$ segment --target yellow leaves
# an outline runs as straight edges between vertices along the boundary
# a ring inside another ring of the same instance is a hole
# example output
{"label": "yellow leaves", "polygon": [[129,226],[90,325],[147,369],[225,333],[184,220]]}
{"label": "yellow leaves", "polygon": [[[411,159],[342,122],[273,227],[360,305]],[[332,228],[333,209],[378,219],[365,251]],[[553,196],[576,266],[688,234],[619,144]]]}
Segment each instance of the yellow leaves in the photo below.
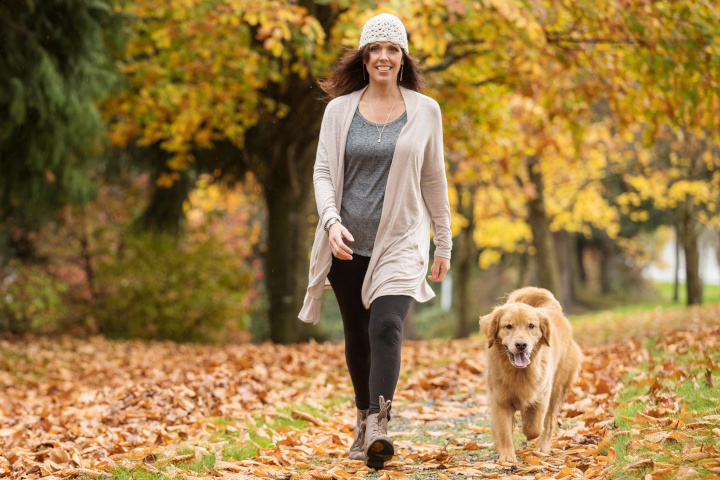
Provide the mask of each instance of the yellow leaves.
{"label": "yellow leaves", "polygon": [[689,198],[692,198],[695,204],[698,205],[713,200],[712,193],[707,183],[702,181],[680,180],[672,185],[668,190],[668,195],[673,199],[680,201],[684,201]]}
{"label": "yellow leaves", "polygon": [[496,249],[490,248],[486,248],[482,250],[479,256],[478,264],[480,268],[485,269],[489,268],[491,266],[500,262],[502,258],[502,251]]}
{"label": "yellow leaves", "polygon": [[172,157],[168,160],[167,165],[172,169],[176,171],[181,171],[186,169],[193,158],[192,155],[187,152],[180,152]]}
{"label": "yellow leaves", "polygon": [[201,175],[183,208],[190,227],[198,229],[208,228],[208,224],[212,224],[213,234],[225,238],[233,239],[237,244],[227,246],[238,251],[249,251],[260,242],[262,230],[260,221],[256,212],[260,201],[260,189],[254,177],[248,176],[243,184],[239,184],[231,188],[216,180],[210,175]]}
{"label": "yellow leaves", "polygon": [[[520,251],[524,251],[524,246],[520,246],[532,240],[532,234],[529,226],[524,220],[505,216],[498,216],[479,221],[474,233],[474,239],[477,246],[481,249],[485,248],[498,249],[509,252]],[[488,253],[485,257],[485,265],[498,259],[496,255],[492,253]]]}
{"label": "yellow leaves", "polygon": [[180,175],[176,172],[170,173],[162,173],[156,181],[157,186],[161,188],[171,188],[174,182],[180,179]]}
{"label": "yellow leaves", "polygon": [[171,46],[172,38],[168,28],[161,28],[156,30],[150,34],[150,37],[158,48],[166,49]]}
{"label": "yellow leaves", "polygon": [[268,50],[276,57],[281,57],[284,47],[282,41],[272,37],[271,37],[264,40],[263,47]]}
{"label": "yellow leaves", "polygon": [[603,194],[600,184],[593,184],[580,188],[572,185],[563,193],[562,189],[558,194],[547,200],[547,209],[552,216],[551,229],[556,230],[563,229],[572,232],[579,232],[590,234],[590,225],[594,226],[605,231],[613,239],[619,231],[619,216],[617,211],[609,205]]}
{"label": "yellow leaves", "polygon": [[122,121],[113,124],[109,129],[109,135],[112,146],[121,148],[125,147],[136,134],[138,129],[136,125],[126,121]]}
{"label": "yellow leaves", "polygon": [[717,168],[717,161],[720,160],[720,156],[715,156],[718,158],[715,158],[710,150],[706,150],[702,155],[702,158],[705,163],[707,170],[712,171]]}

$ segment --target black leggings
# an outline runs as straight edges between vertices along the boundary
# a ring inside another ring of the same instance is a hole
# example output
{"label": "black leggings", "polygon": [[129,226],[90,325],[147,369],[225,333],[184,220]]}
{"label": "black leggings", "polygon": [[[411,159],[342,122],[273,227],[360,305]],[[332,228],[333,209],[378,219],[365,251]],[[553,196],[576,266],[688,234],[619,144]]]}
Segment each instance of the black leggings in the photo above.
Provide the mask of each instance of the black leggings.
{"label": "black leggings", "polygon": [[363,306],[361,298],[361,289],[370,258],[353,254],[353,260],[339,260],[333,256],[331,269],[328,276],[339,305],[344,327],[346,361],[355,392],[357,409],[369,409],[370,413],[380,413],[379,396],[382,395],[387,401],[392,399],[398,382],[401,360],[402,326],[411,304],[412,297],[399,295],[383,296],[375,299],[368,310]]}

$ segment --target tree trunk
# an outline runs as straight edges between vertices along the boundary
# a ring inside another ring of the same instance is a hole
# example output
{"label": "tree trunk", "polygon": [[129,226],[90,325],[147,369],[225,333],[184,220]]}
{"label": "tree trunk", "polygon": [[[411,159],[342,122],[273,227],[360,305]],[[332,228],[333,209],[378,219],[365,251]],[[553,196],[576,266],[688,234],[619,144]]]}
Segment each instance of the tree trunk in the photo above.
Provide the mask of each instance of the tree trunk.
{"label": "tree trunk", "polygon": [[699,273],[699,229],[695,218],[692,198],[689,198],[680,205],[680,217],[679,228],[683,246],[685,257],[687,300],[687,305],[694,305],[702,303],[702,284]]}
{"label": "tree trunk", "polygon": [[679,264],[680,262],[680,246],[681,242],[680,229],[679,224],[676,223],[675,228],[675,261],[674,274],[673,297],[673,301],[678,303],[679,299],[680,268]]}
{"label": "tree trunk", "polygon": [[716,229],[715,234],[715,243],[714,245],[715,249],[716,261],[719,268],[720,266],[720,229]]}
{"label": "tree trunk", "polygon": [[563,300],[559,285],[558,276],[551,233],[544,203],[544,186],[542,174],[539,167],[538,157],[530,157],[527,164],[530,181],[535,187],[535,197],[528,200],[528,220],[533,236],[533,245],[535,249],[535,259],[537,271],[538,286],[550,290],[562,304]]}
{"label": "tree trunk", "polygon": [[[307,205],[309,198],[307,188],[297,191],[290,188],[276,187],[265,185],[265,195],[268,211],[268,224],[267,251],[265,257],[265,266],[267,286],[270,302],[269,307],[270,337],[273,342],[286,344],[308,339],[308,334],[301,334],[302,324],[298,317],[307,285],[307,274],[309,266],[309,225],[307,211]],[[281,184],[278,179],[275,184]]]}
{"label": "tree trunk", "polygon": [[617,255],[614,241],[605,234],[601,234],[599,240],[600,249],[602,256],[600,273],[601,277],[601,290],[603,294],[609,294],[617,290],[616,286],[618,281]]}
{"label": "tree trunk", "polygon": [[575,255],[575,264],[577,268],[577,279],[583,290],[587,285],[587,272],[585,268],[583,256],[584,254],[584,249],[587,243],[584,237],[578,236],[576,239],[574,247]]}
{"label": "tree trunk", "polygon": [[473,239],[475,225],[474,216],[474,200],[471,189],[464,187],[458,187],[458,191],[460,202],[459,208],[460,212],[467,221],[466,225],[462,228],[456,240],[455,266],[456,272],[455,278],[457,299],[455,303],[455,309],[457,320],[455,338],[466,338],[476,330],[476,323],[470,318],[471,272],[477,261],[477,249]]}
{"label": "tree trunk", "polygon": [[516,288],[521,288],[533,283],[534,271],[534,258],[526,252],[519,254],[519,260],[518,273],[516,281]]}
{"label": "tree trunk", "polygon": [[[177,172],[169,168],[166,162],[171,158],[172,154],[163,150],[156,144],[143,151],[145,155],[152,156],[151,160],[155,167],[155,172],[152,178],[153,188],[148,206],[138,220],[136,225],[140,230],[167,233],[176,236],[181,232],[184,218],[183,204],[187,199],[192,186],[190,179],[190,172],[186,170]],[[167,187],[157,185],[157,180],[164,174],[175,175],[176,177],[171,186]]]}
{"label": "tree trunk", "polygon": [[571,245],[572,240],[568,232],[564,231],[553,232],[553,240],[557,262],[559,277],[559,286],[560,296],[563,300],[563,309],[567,311],[571,310],[574,305],[574,298],[575,298],[573,285],[572,256],[574,250]]}
{"label": "tree trunk", "polygon": [[263,187],[267,208],[267,250],[265,254],[266,283],[269,299],[270,338],[273,342],[287,344],[319,336],[319,328],[301,322],[298,317],[307,286],[309,262],[310,241],[317,224],[317,213],[312,202],[313,172],[317,146],[318,134],[325,106],[317,100],[318,89],[314,87],[314,80],[294,78],[281,90],[268,92],[269,96],[290,107],[290,114],[282,119],[274,117],[262,120],[248,132],[243,155],[248,167],[256,176]]}

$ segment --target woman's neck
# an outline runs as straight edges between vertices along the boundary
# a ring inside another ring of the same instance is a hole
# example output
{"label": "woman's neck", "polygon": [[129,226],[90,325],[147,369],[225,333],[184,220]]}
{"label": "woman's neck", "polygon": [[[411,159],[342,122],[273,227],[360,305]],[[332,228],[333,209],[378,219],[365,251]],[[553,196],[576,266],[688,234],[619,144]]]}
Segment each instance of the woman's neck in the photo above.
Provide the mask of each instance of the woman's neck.
{"label": "woman's neck", "polygon": [[369,96],[370,99],[380,102],[392,102],[399,94],[399,86],[393,83],[391,84],[379,84],[371,82],[366,92]]}

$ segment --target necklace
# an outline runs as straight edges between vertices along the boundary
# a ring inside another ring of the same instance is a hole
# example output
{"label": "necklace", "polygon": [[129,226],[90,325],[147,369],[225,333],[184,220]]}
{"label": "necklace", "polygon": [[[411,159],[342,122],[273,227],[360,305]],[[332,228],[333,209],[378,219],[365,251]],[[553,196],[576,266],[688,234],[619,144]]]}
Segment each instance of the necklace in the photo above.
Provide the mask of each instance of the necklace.
{"label": "necklace", "polygon": [[399,94],[399,88],[397,92],[390,110],[386,119],[386,121],[381,130],[380,129],[376,120],[373,107],[372,106],[372,102],[370,101],[370,105],[373,116],[373,122],[374,122],[379,135],[378,142],[379,143],[381,142],[381,138],[390,116],[393,110],[397,97]]}

